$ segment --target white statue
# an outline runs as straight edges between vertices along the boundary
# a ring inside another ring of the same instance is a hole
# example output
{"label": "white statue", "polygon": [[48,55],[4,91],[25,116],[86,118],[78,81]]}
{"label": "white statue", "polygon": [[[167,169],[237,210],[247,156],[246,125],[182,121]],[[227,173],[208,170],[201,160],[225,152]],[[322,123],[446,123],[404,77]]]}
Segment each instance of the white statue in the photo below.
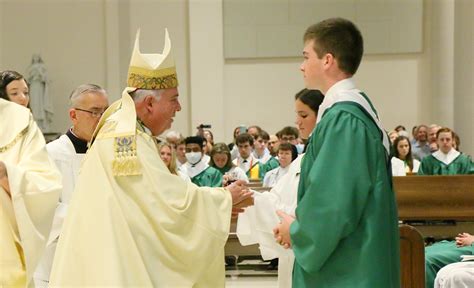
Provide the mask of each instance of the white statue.
{"label": "white statue", "polygon": [[50,130],[50,126],[54,112],[53,109],[52,99],[48,93],[48,81],[47,72],[43,61],[40,55],[36,54],[32,57],[32,63],[28,69],[27,74],[27,80],[30,86],[30,105],[32,112],[34,118],[43,133],[51,132]]}

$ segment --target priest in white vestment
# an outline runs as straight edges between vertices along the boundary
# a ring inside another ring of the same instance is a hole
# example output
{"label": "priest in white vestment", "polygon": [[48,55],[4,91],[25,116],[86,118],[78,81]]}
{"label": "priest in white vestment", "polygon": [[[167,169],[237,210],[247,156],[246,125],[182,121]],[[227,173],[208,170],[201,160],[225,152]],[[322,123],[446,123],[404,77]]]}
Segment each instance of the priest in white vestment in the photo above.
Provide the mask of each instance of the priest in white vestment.
{"label": "priest in white vestment", "polygon": [[36,288],[43,288],[48,286],[51,269],[57,244],[60,234],[62,226],[75,186],[81,163],[87,151],[89,142],[101,116],[108,106],[108,101],[106,91],[99,86],[92,84],[83,84],[73,90],[70,96],[70,104],[69,115],[73,125],[64,135],[46,145],[47,150],[49,155],[58,168],[62,176],[63,188],[58,205],[57,205],[54,219],[46,250],[34,274],[35,284]]}
{"label": "priest in white vestment", "polygon": [[33,287],[32,276],[46,245],[55,209],[61,188],[61,177],[54,164],[49,158],[45,148],[45,140],[28,109],[12,102],[0,98],[0,256],[0,287]]}
{"label": "priest in white vestment", "polygon": [[170,128],[175,113],[181,110],[178,95],[176,70],[172,56],[170,39],[166,30],[165,46],[162,54],[142,54],[139,49],[139,34],[136,40],[128,75],[128,87],[123,91],[121,99],[111,105],[103,115],[93,136],[92,144],[83,162],[72,201],[59,239],[50,279],[50,287],[221,287],[225,286],[224,248],[229,232],[232,204],[250,197],[247,190],[239,181],[225,188],[200,188],[171,173],[159,156],[155,137]]}

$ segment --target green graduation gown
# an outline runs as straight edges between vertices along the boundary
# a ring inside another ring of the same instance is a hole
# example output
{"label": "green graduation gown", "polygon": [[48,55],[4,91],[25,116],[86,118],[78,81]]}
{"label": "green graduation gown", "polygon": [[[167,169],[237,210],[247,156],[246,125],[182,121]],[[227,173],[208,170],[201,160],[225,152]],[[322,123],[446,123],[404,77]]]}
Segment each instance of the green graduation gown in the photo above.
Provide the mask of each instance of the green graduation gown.
{"label": "green graduation gown", "polygon": [[430,155],[424,158],[423,159],[417,174],[420,175],[445,175],[468,174],[474,174],[474,166],[470,157],[465,154],[461,154],[449,164],[447,164],[437,159],[432,155]]}
{"label": "green graduation gown", "polygon": [[192,178],[191,177],[191,182],[195,184],[200,187],[221,187],[222,185],[222,174],[216,169],[210,166],[204,170],[200,173]]}
{"label": "green graduation gown", "polygon": [[379,287],[400,287],[399,259],[399,239],[397,209],[384,147],[381,141],[381,132],[372,120],[358,105],[351,102],[340,102],[327,109],[310,138],[308,148],[302,163],[298,195],[298,205],[296,211],[296,219],[290,227],[292,246],[296,259],[293,272],[293,287],[332,287],[336,288]]}

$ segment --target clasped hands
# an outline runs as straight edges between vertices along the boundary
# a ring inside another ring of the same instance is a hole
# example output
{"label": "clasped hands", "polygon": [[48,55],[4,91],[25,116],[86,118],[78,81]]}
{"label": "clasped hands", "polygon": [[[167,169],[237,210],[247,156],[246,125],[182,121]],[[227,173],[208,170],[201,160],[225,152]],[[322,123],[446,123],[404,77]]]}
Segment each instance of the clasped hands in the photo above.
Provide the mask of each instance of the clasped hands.
{"label": "clasped hands", "polygon": [[455,239],[457,247],[471,246],[474,242],[474,236],[468,233],[460,233]]}
{"label": "clasped hands", "polygon": [[275,211],[281,220],[279,224],[273,229],[274,237],[277,243],[284,247],[283,248],[287,249],[291,248],[290,227],[293,222],[295,219],[294,217],[280,210]]}

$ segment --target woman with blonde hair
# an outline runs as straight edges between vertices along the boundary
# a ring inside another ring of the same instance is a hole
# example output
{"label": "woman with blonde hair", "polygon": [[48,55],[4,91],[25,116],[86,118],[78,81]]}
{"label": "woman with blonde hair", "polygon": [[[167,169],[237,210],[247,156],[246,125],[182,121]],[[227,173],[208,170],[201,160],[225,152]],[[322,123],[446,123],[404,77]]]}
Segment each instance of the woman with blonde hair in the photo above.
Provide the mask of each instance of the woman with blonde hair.
{"label": "woman with blonde hair", "polygon": [[172,144],[165,142],[163,142],[158,144],[158,148],[160,155],[160,157],[163,161],[169,170],[172,174],[180,176],[183,180],[187,181],[191,181],[187,174],[182,171],[177,169],[176,158],[176,153],[173,148]]}

